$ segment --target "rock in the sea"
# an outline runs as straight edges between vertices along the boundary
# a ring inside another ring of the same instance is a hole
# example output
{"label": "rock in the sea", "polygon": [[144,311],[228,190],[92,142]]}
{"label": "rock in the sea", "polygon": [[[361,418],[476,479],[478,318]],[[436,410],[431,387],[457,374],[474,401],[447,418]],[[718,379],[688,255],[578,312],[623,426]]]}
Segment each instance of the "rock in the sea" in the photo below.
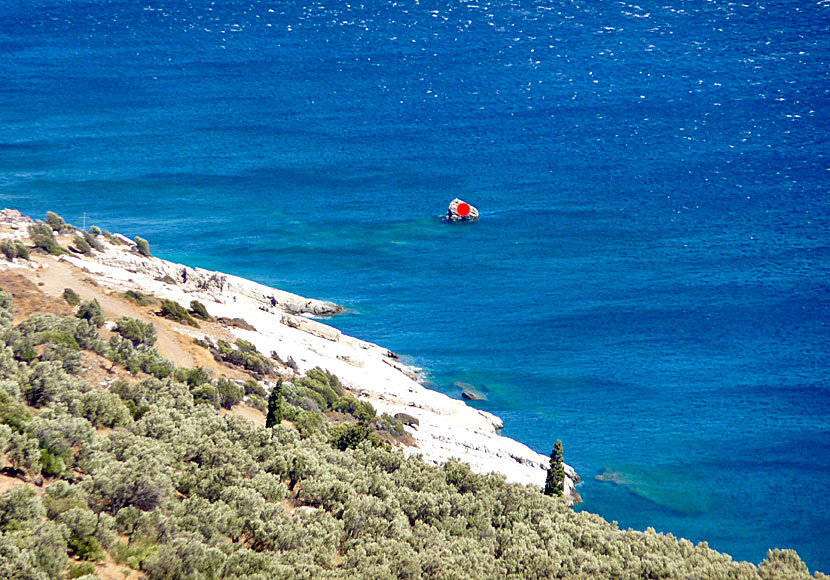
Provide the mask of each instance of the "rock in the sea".
{"label": "rock in the sea", "polygon": [[487,400],[487,396],[478,389],[472,385],[468,383],[458,381],[453,383],[455,387],[456,387],[462,390],[461,395],[463,399],[468,400]]}
{"label": "rock in the sea", "polygon": [[479,212],[475,207],[455,197],[450,204],[447,215],[447,220],[452,221],[475,221],[479,219]]}

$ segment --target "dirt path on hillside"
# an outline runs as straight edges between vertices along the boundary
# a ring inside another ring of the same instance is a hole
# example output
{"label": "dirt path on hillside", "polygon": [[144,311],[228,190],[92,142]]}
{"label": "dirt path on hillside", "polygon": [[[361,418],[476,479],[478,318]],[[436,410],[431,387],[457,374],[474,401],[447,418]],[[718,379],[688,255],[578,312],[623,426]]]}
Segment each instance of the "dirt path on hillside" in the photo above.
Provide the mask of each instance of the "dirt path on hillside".
{"label": "dirt path on hillside", "polygon": [[197,362],[192,353],[185,347],[184,340],[192,342],[189,337],[185,337],[170,328],[168,321],[153,315],[153,307],[140,307],[113,293],[108,289],[97,285],[84,275],[86,274],[74,266],[65,262],[41,258],[37,261],[48,263],[48,268],[31,271],[40,291],[49,296],[60,298],[65,288],[69,287],[76,291],[82,300],[98,300],[107,318],[111,321],[123,316],[131,317],[155,324],[157,331],[157,341],[155,346],[163,356],[170,359],[178,366],[196,367]]}
{"label": "dirt path on hillside", "polygon": [[[4,287],[15,296],[15,324],[34,312],[53,312],[64,316],[71,315],[74,309],[66,304],[62,296],[65,288],[71,288],[84,300],[98,300],[108,321],[124,316],[132,317],[154,324],[157,330],[156,347],[163,356],[171,360],[178,366],[189,367],[202,366],[212,371],[215,377],[223,377],[244,380],[248,375],[242,371],[216,361],[208,351],[194,343],[192,337],[176,330],[179,324],[154,315],[159,308],[158,303],[145,306],[139,306],[127,300],[119,293],[97,283],[82,270],[68,263],[58,261],[48,256],[37,255],[31,260],[38,264],[47,264],[46,268],[24,268],[0,271],[0,287]],[[232,333],[215,323],[202,323],[199,332],[211,336],[215,342],[219,339],[234,340]]]}

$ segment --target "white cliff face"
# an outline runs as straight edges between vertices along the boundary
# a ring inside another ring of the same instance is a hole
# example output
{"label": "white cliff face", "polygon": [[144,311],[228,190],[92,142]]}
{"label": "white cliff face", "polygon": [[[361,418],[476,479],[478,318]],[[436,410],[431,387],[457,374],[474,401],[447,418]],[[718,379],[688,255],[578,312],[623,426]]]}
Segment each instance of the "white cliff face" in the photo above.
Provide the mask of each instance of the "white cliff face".
{"label": "white cliff face", "polygon": [[[129,245],[112,246],[101,238],[106,250],[89,256],[67,255],[59,259],[82,269],[99,284],[122,292],[131,289],[176,301],[188,308],[191,300],[200,300],[214,317],[242,318],[257,330],[229,329],[234,335],[252,343],[265,355],[275,352],[285,361],[291,356],[302,372],[319,366],[338,376],[344,385],[372,403],[379,412],[405,413],[418,419],[418,425],[405,427],[416,441],[417,447],[404,449],[407,453],[420,454],[428,461],[438,463],[454,457],[466,462],[478,473],[498,472],[509,481],[543,487],[549,459],[514,440],[500,436],[497,431],[503,426],[500,418],[420,385],[414,370],[400,363],[386,348],[341,334],[339,330],[301,315],[322,315],[340,312],[342,308],[329,302],[308,299],[234,276],[173,263],[158,258],[141,256]],[[565,494],[575,498],[574,484],[578,479],[572,468],[566,466]],[[200,331],[182,326],[179,332],[200,337]]]}

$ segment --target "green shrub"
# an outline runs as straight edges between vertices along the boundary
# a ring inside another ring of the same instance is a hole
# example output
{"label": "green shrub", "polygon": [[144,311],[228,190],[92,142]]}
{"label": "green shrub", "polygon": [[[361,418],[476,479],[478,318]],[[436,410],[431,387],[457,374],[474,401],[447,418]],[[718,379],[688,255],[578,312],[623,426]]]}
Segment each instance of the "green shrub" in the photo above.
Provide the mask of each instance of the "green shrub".
{"label": "green shrub", "polygon": [[302,409],[295,405],[289,403],[285,403],[282,405],[283,417],[291,422],[295,421]]}
{"label": "green shrub", "polygon": [[178,381],[186,384],[192,387],[206,383],[210,381],[210,374],[208,370],[203,367],[198,367],[190,368],[180,367],[175,369],[175,377]]}
{"label": "green shrub", "polygon": [[130,410],[117,394],[104,390],[94,390],[82,395],[76,406],[81,415],[96,427],[103,427],[112,428],[129,425],[132,415]]}
{"label": "green shrub", "polygon": [[37,313],[29,316],[29,318],[18,325],[17,330],[19,334],[14,337],[14,343],[25,341],[35,345],[50,343],[57,343],[69,346],[75,349],[84,348],[95,350],[99,348],[101,340],[97,328],[86,319],[62,317],[48,313]]}
{"label": "green shrub", "polygon": [[151,255],[148,241],[146,239],[136,236],[134,239],[136,246],[137,251],[143,256],[147,257],[151,257]]}
{"label": "green shrub", "polygon": [[152,347],[140,347],[139,350],[141,358],[141,369],[145,372],[159,379],[167,378],[174,373],[175,369],[174,363],[160,355],[156,349]]}
{"label": "green shrub", "polygon": [[12,261],[16,258],[21,258],[25,260],[29,260],[29,255],[28,248],[19,240],[4,239],[0,244],[0,251],[4,254],[8,261]]}
{"label": "green shrub", "polygon": [[194,327],[198,328],[199,324],[184,307],[172,300],[163,299],[161,302],[161,309],[159,315],[174,321]]}
{"label": "green shrub", "polygon": [[23,430],[26,424],[32,417],[31,413],[25,406],[18,402],[16,398],[5,390],[0,390],[0,423],[8,425],[13,429],[19,431]]}
{"label": "green shrub", "polygon": [[410,415],[406,413],[397,413],[393,416],[403,424],[409,426],[419,426],[419,419]]}
{"label": "green shrub", "polygon": [[95,236],[99,236],[103,233],[101,229],[98,226],[92,225],[89,230],[90,233]]}
{"label": "green shrub", "polygon": [[13,296],[1,288],[0,289],[0,329],[10,327],[13,320],[14,311],[13,308]]}
{"label": "green shrub", "polygon": [[398,437],[405,434],[403,423],[398,419],[389,414],[384,412],[378,419],[376,425],[378,430],[386,431],[393,436]]}
{"label": "green shrub", "polygon": [[29,260],[29,252],[28,248],[24,245],[22,241],[16,240],[14,243],[17,255],[17,257],[21,258],[25,260]]}
{"label": "green shrub", "polygon": [[50,343],[45,346],[43,355],[39,358],[44,361],[59,361],[62,365],[64,370],[71,374],[78,374],[82,368],[82,362],[81,353],[78,348],[65,344],[55,343]]}
{"label": "green shrub", "polygon": [[37,439],[26,434],[13,433],[8,444],[6,451],[6,455],[13,468],[20,470],[24,470],[32,476],[36,476],[40,474],[42,468]]}
{"label": "green shrub", "polygon": [[122,317],[117,320],[114,330],[116,332],[126,339],[131,341],[135,346],[142,345],[152,346],[156,340],[156,327],[151,323],[128,317]]}
{"label": "green shrub", "polygon": [[31,342],[24,340],[14,343],[13,348],[14,358],[25,363],[29,363],[37,358],[38,358],[38,353]]}
{"label": "green shrub", "polygon": [[151,303],[151,299],[149,296],[145,295],[140,292],[133,290],[129,290],[124,293],[124,297],[128,300],[134,303],[139,306],[146,306]]}
{"label": "green shrub", "polygon": [[323,419],[322,415],[316,412],[303,410],[299,412],[293,421],[301,436],[308,437],[321,431],[323,427]]}
{"label": "green shrub", "polygon": [[191,393],[193,396],[194,402],[199,403],[206,403],[216,408],[219,408],[221,399],[217,388],[209,383],[203,383],[195,386],[191,389]]}
{"label": "green shrub", "polygon": [[74,290],[70,288],[65,288],[63,295],[64,300],[71,306],[77,306],[80,302],[80,298],[78,294]]}
{"label": "green shrub", "polygon": [[241,402],[245,394],[245,389],[241,386],[232,381],[225,379],[218,379],[215,383],[219,398],[220,405],[224,408],[228,409]]}
{"label": "green shrub", "polygon": [[46,449],[41,449],[41,456],[42,474],[49,476],[56,476],[60,475],[66,471],[66,464],[63,458]]}
{"label": "green shrub", "polygon": [[368,423],[376,419],[376,411],[369,401],[360,401],[355,398],[350,396],[346,396],[339,399],[333,404],[333,410],[351,415],[363,423]]}
{"label": "green shrub", "polygon": [[260,397],[265,397],[267,394],[267,392],[261,383],[252,378],[250,378],[245,381],[244,386],[245,395],[256,395]]}
{"label": "green shrub", "polygon": [[289,403],[297,406],[305,410],[312,411],[327,411],[326,401],[322,395],[316,391],[301,386],[291,385],[285,391],[284,397]]}
{"label": "green shrub", "polygon": [[45,515],[45,510],[34,489],[28,486],[21,485],[5,490],[0,497],[0,530],[20,529],[26,524],[42,519]]}
{"label": "green shrub", "polygon": [[96,538],[91,536],[85,537],[79,537],[71,534],[67,544],[71,552],[81,560],[94,561],[102,560],[104,557],[104,551],[99,542]]}
{"label": "green shrub", "polygon": [[343,391],[342,386],[338,377],[318,367],[308,371],[306,374],[308,378],[312,379],[327,385],[339,396],[343,396]]}
{"label": "green shrub", "polygon": [[48,225],[43,223],[37,223],[29,226],[28,233],[35,247],[53,255],[61,255],[67,253],[57,242],[54,236],[52,228]]}
{"label": "green shrub", "polygon": [[215,347],[209,342],[209,347],[215,359],[219,361],[230,362],[230,363],[244,368],[255,373],[263,375],[270,375],[273,371],[273,362],[259,352],[253,344],[239,338],[234,345],[220,339]]}
{"label": "green shrub", "polygon": [[263,397],[256,395],[250,395],[248,399],[248,404],[249,406],[265,413],[267,412],[268,408],[268,402]]}
{"label": "green shrub", "polygon": [[158,544],[152,540],[143,538],[138,541],[127,544],[120,541],[115,541],[110,548],[110,552],[117,563],[127,565],[134,570],[143,570],[144,562],[154,555],[158,548]]}
{"label": "green shrub", "polygon": [[66,576],[67,580],[74,580],[86,576],[95,575],[97,571],[97,568],[94,563],[87,561],[76,563],[70,562]]}
{"label": "green shrub", "polygon": [[366,426],[361,424],[341,424],[330,429],[330,440],[333,446],[343,451],[350,448],[354,449],[361,443],[369,439],[372,431]]}
{"label": "green shrub", "polygon": [[46,514],[49,519],[55,519],[61,514],[73,508],[86,509],[87,505],[84,495],[81,488],[63,480],[58,480],[46,486],[42,498],[42,502],[46,510]]}
{"label": "green shrub", "polygon": [[60,233],[68,232],[73,230],[74,228],[66,223],[64,219],[60,216],[54,212],[47,211],[46,216],[46,224],[54,231]]}
{"label": "green shrub", "polygon": [[299,379],[295,382],[296,386],[305,388],[319,394],[323,400],[323,404],[321,405],[321,409],[326,410],[330,409],[339,398],[338,394],[327,384],[311,378],[307,376]]}
{"label": "green shrub", "polygon": [[81,303],[76,313],[76,317],[83,320],[86,320],[97,328],[100,328],[106,321],[103,311],[96,298],[91,301],[86,301]]}
{"label": "green shrub", "polygon": [[190,304],[190,308],[189,312],[195,317],[205,321],[211,321],[214,319],[208,313],[205,306],[200,302],[193,300]]}
{"label": "green shrub", "polygon": [[0,244],[0,250],[5,256],[8,261],[13,261],[17,256],[17,251],[13,241],[9,239],[4,239]]}
{"label": "green shrub", "polygon": [[92,248],[88,242],[84,238],[80,236],[75,236],[73,240],[74,248],[81,253],[88,255],[92,255]]}
{"label": "green shrub", "polygon": [[26,401],[30,406],[39,407],[58,399],[60,394],[66,391],[70,384],[61,364],[56,361],[43,361],[33,364],[22,385],[22,392]]}
{"label": "green shrub", "polygon": [[97,235],[101,234],[99,229],[99,234],[92,233],[92,231],[88,232],[84,231],[82,235],[87,244],[92,248],[98,251],[103,251],[104,247],[102,243],[97,239]]}

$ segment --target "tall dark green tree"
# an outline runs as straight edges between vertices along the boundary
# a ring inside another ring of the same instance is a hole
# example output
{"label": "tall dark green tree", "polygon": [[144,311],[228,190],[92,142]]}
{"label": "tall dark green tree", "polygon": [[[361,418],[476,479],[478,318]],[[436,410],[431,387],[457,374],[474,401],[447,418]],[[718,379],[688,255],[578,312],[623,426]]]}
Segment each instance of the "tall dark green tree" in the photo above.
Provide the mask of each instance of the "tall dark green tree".
{"label": "tall dark green tree", "polygon": [[550,495],[562,496],[564,492],[565,471],[564,466],[563,449],[561,440],[557,440],[550,457],[550,465],[547,474],[545,486],[543,494]]}
{"label": "tall dark green tree", "polygon": [[282,380],[280,378],[270,394],[268,402],[268,408],[266,420],[266,427],[270,428],[281,423],[283,418],[283,403]]}

